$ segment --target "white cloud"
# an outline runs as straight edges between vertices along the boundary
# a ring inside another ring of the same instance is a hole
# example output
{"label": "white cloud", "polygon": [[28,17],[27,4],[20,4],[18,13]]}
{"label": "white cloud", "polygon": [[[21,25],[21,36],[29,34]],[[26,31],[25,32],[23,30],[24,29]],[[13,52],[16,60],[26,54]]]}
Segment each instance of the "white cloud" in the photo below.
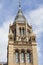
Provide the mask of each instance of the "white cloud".
{"label": "white cloud", "polygon": [[40,54],[41,49],[39,45],[39,43],[37,43],[37,50],[38,56],[40,59],[41,56],[41,52]]}
{"label": "white cloud", "polygon": [[14,19],[7,21],[3,23],[3,24],[0,28],[0,62],[4,62],[7,61],[7,48],[8,40],[8,36],[9,26],[10,22],[14,21],[12,20]]}
{"label": "white cloud", "polygon": [[39,8],[35,10],[29,11],[31,12],[26,12],[26,17],[27,15],[28,22],[32,24],[34,30],[38,37],[40,37],[41,32],[43,32],[43,7]]}

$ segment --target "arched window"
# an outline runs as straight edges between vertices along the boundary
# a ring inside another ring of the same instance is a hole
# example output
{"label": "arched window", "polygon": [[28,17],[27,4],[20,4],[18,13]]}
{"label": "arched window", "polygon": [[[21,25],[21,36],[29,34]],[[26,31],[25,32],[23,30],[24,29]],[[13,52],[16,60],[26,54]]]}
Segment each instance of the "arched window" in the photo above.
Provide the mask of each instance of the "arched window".
{"label": "arched window", "polygon": [[23,27],[21,31],[22,35],[22,37],[25,33],[25,29]]}
{"label": "arched window", "polygon": [[20,52],[16,51],[16,62],[19,62],[19,53]]}
{"label": "arched window", "polygon": [[20,26],[19,31],[19,32],[22,37],[25,33],[25,31],[24,26],[22,29]]}
{"label": "arched window", "polygon": [[23,36],[24,34],[24,28],[22,29],[23,31]]}
{"label": "arched window", "polygon": [[31,52],[27,51],[27,61],[29,64],[30,60],[30,53]]}
{"label": "arched window", "polygon": [[25,56],[24,52],[21,52],[21,62],[24,62],[25,60]]}

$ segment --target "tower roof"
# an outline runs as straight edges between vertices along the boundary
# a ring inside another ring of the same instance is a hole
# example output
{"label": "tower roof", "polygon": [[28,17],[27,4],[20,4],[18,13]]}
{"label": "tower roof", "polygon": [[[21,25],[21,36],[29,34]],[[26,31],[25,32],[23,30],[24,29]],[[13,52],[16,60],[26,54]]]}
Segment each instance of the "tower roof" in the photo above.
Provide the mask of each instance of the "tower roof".
{"label": "tower roof", "polygon": [[15,21],[13,22],[25,22],[26,20],[25,16],[23,14],[21,7],[20,0],[19,1],[19,9],[17,14],[15,18]]}

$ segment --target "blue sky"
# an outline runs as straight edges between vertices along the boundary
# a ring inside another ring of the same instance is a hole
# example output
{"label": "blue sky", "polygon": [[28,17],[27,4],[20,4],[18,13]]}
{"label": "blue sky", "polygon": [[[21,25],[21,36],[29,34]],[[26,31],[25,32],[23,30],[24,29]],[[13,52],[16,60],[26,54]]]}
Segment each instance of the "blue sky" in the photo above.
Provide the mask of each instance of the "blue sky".
{"label": "blue sky", "polygon": [[[29,24],[32,25],[33,29],[34,33],[35,31],[37,43],[38,57],[38,61],[39,65],[42,65],[43,63],[43,0],[21,0],[21,4],[22,10],[25,16],[26,17]],[[18,10],[18,0],[0,0],[0,62],[6,62],[7,60],[7,50],[8,38],[9,24],[13,22]]]}

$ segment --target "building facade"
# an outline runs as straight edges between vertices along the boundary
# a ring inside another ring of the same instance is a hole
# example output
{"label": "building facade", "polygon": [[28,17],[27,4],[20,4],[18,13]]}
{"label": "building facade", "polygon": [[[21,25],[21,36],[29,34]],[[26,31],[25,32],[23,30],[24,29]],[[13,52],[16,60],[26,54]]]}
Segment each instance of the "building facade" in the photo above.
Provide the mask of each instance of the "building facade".
{"label": "building facade", "polygon": [[7,57],[8,57],[7,61],[8,65],[38,65],[37,54],[37,48],[36,39],[36,35],[33,33],[32,26],[28,24],[28,23],[24,15],[23,16],[23,12],[22,12],[20,4],[19,5],[19,9],[14,21],[12,25],[10,24],[9,28],[8,41],[8,50],[7,48],[8,52]]}

